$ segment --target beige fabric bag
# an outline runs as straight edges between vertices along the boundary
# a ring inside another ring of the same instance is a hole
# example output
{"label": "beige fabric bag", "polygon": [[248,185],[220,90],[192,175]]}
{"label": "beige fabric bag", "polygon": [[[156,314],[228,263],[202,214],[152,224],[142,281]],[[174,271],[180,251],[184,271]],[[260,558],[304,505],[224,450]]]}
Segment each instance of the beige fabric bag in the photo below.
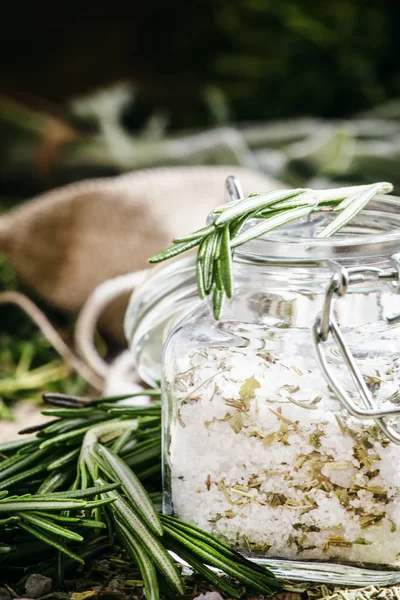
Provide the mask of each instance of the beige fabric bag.
{"label": "beige fabric bag", "polygon": [[[16,302],[32,317],[64,359],[87,379],[95,389],[110,391],[110,376],[119,369],[118,364],[112,373],[96,354],[88,332],[94,327],[98,315],[92,307],[107,306],[100,322],[103,329],[124,347],[122,331],[123,314],[134,283],[144,277],[124,275],[146,269],[148,257],[170,244],[173,238],[204,226],[206,216],[214,207],[225,200],[225,179],[232,174],[239,179],[245,194],[279,188],[282,184],[256,172],[234,166],[161,168],[139,171],[113,178],[88,181],[70,185],[39,196],[0,217],[0,250],[34,292],[59,309],[72,313],[78,313],[86,303],[85,309],[81,313],[77,328],[78,349],[83,361],[61,339],[46,318],[28,298],[11,292],[0,293],[0,302]],[[17,420],[15,424],[1,424],[0,440],[13,439],[21,425],[28,426],[38,420],[38,409],[27,402],[16,408]],[[123,370],[120,380],[124,384],[136,385],[127,354],[120,362]]]}
{"label": "beige fabric bag", "polygon": [[[37,197],[0,217],[0,249],[23,279],[38,294],[50,303],[64,311],[76,312],[81,308],[91,292],[102,282],[115,276],[144,269],[150,256],[170,244],[173,237],[190,232],[204,225],[206,216],[212,208],[224,201],[226,177],[233,174],[239,179],[246,193],[264,191],[283,186],[267,176],[242,168],[228,167],[182,167],[145,170],[114,178],[95,180],[69,185]],[[108,331],[120,336],[121,307],[108,315],[103,321]]]}

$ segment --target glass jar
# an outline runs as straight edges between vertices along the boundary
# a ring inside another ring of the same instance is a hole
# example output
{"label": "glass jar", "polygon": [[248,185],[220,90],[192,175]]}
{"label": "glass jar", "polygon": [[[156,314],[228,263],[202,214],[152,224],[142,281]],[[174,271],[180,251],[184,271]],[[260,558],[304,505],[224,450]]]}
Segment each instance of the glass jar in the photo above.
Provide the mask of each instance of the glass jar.
{"label": "glass jar", "polygon": [[210,303],[196,301],[196,306],[174,327],[165,344],[163,356],[164,482],[164,510],[216,534],[255,560],[272,567],[278,575],[298,579],[362,585],[400,583],[400,448],[396,425],[400,407],[400,338],[397,317],[400,313],[400,298],[397,287],[398,259],[391,259],[400,247],[400,201],[396,197],[378,197],[341,234],[330,239],[314,239],[330,218],[329,213],[318,215],[236,249],[234,256],[235,291],[218,321],[214,320]]}

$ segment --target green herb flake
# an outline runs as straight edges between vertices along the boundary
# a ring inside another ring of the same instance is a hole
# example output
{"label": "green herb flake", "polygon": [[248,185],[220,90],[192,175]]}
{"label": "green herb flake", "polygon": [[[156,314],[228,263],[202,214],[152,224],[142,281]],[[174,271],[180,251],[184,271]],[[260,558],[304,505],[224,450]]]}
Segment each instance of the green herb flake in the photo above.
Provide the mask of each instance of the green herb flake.
{"label": "green herb flake", "polygon": [[256,390],[262,386],[257,379],[253,376],[252,376],[245,380],[240,389],[239,394],[241,399],[247,410],[250,408],[250,402],[255,398]]}

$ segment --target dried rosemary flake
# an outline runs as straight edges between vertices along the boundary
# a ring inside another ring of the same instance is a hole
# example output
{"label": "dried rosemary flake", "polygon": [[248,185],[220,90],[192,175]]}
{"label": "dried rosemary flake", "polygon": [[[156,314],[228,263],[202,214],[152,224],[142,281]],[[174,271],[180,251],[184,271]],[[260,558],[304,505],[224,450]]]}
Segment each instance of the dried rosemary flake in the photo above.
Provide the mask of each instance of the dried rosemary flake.
{"label": "dried rosemary flake", "polygon": [[292,421],[281,414],[281,412],[278,408],[278,411],[274,411],[273,409],[269,407],[269,411],[273,413],[276,417],[284,423],[288,425],[293,425],[293,421]]}
{"label": "dried rosemary flake", "polygon": [[245,403],[241,401],[229,398],[230,399],[224,399],[224,403],[229,406],[236,409],[241,411],[245,411],[249,409],[246,407]]}
{"label": "dried rosemary flake", "polygon": [[380,513],[382,514],[372,515],[366,515],[359,518],[359,522],[361,529],[364,529],[377,524],[385,517],[385,513]]}
{"label": "dried rosemary flake", "polygon": [[237,411],[235,411],[227,420],[227,422],[232,429],[236,434],[240,432],[242,430],[243,424],[243,416],[241,412]]}
{"label": "dried rosemary flake", "polygon": [[267,492],[266,495],[266,502],[270,507],[274,507],[281,506],[285,504],[287,500],[286,496],[282,494],[271,492]]}
{"label": "dried rosemary flake", "polygon": [[352,542],[347,541],[343,536],[328,536],[328,540],[327,542],[328,546],[346,547],[350,547],[352,546]]}
{"label": "dried rosemary flake", "polygon": [[285,384],[281,387],[284,389],[290,393],[290,394],[294,394],[298,392],[300,390],[300,386],[296,385],[293,385]]}
{"label": "dried rosemary flake", "polygon": [[316,432],[309,435],[309,443],[316,448],[318,448],[321,446],[321,442],[320,440],[322,433],[318,432]]}
{"label": "dried rosemary flake", "polygon": [[231,498],[226,487],[224,478],[218,483],[218,487],[219,489],[225,497],[229,504],[234,505],[234,503]]}
{"label": "dried rosemary flake", "polygon": [[246,489],[240,489],[239,485],[235,487],[232,487],[231,490],[232,491],[238,494],[246,497],[251,499],[255,499],[256,497],[255,498],[254,494],[249,493]]}
{"label": "dried rosemary flake", "polygon": [[303,372],[295,365],[291,365],[291,367],[295,373],[299,375],[299,376],[303,376]]}
{"label": "dried rosemary flake", "polygon": [[239,395],[247,411],[249,409],[250,403],[255,397],[256,390],[262,386],[257,379],[253,375],[251,377],[245,380],[240,389]]}

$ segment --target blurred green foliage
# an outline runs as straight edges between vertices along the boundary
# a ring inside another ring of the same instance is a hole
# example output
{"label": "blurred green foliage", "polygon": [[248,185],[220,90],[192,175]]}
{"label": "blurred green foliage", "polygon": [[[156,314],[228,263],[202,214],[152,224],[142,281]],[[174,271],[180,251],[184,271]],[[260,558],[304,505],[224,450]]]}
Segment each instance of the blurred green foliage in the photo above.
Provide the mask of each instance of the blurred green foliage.
{"label": "blurred green foliage", "polygon": [[116,81],[129,81],[137,84],[140,96],[128,121],[133,130],[139,129],[150,113],[163,109],[171,117],[171,128],[211,126],[207,95],[209,87],[220,88],[226,97],[233,121],[258,120],[306,115],[344,117],[400,95],[400,75],[397,63],[399,44],[400,3],[392,0],[226,0],[176,0],[172,3],[150,0],[134,3],[131,18],[127,18],[125,3],[115,0],[111,9],[92,0],[70,0],[59,12],[50,0],[24,6],[23,15],[18,3],[8,3],[6,9],[11,18],[0,23],[0,87],[3,93],[34,106],[34,97],[59,107],[68,99],[81,96]]}
{"label": "blurred green foliage", "polygon": [[167,102],[175,126],[207,125],[204,97],[198,101],[206,85],[217,85],[227,97],[233,121],[258,120],[303,115],[342,117],[376,105],[400,94],[400,74],[398,70],[400,3],[392,0],[332,0],[321,2],[306,0],[209,0],[188,3],[181,0],[174,3],[175,11],[168,4],[163,8],[153,1],[138,10],[138,28],[137,47],[150,74],[142,83],[144,105]]}
{"label": "blurred green foliage", "polygon": [[326,2],[282,0],[241,0],[234,2],[215,0],[216,27],[219,33],[221,49],[212,61],[212,71],[217,80],[221,81],[233,108],[237,119],[259,119],[306,114],[334,117],[347,115],[364,108],[373,106],[400,93],[400,79],[397,62],[399,46],[398,31],[400,3],[386,0],[374,1],[362,0],[330,0]]}
{"label": "blurred green foliage", "polygon": [[[0,418],[12,418],[11,404],[14,400],[28,398],[40,401],[43,390],[56,392],[78,394],[84,393],[87,389],[87,384],[67,367],[34,324],[29,319],[18,307],[10,305],[1,306],[0,355]],[[18,288],[24,291],[24,287],[19,281],[13,269],[0,254],[0,291],[11,290]],[[67,337],[69,333],[68,321],[66,317],[56,314],[53,310],[52,317],[61,328],[61,332]]]}

